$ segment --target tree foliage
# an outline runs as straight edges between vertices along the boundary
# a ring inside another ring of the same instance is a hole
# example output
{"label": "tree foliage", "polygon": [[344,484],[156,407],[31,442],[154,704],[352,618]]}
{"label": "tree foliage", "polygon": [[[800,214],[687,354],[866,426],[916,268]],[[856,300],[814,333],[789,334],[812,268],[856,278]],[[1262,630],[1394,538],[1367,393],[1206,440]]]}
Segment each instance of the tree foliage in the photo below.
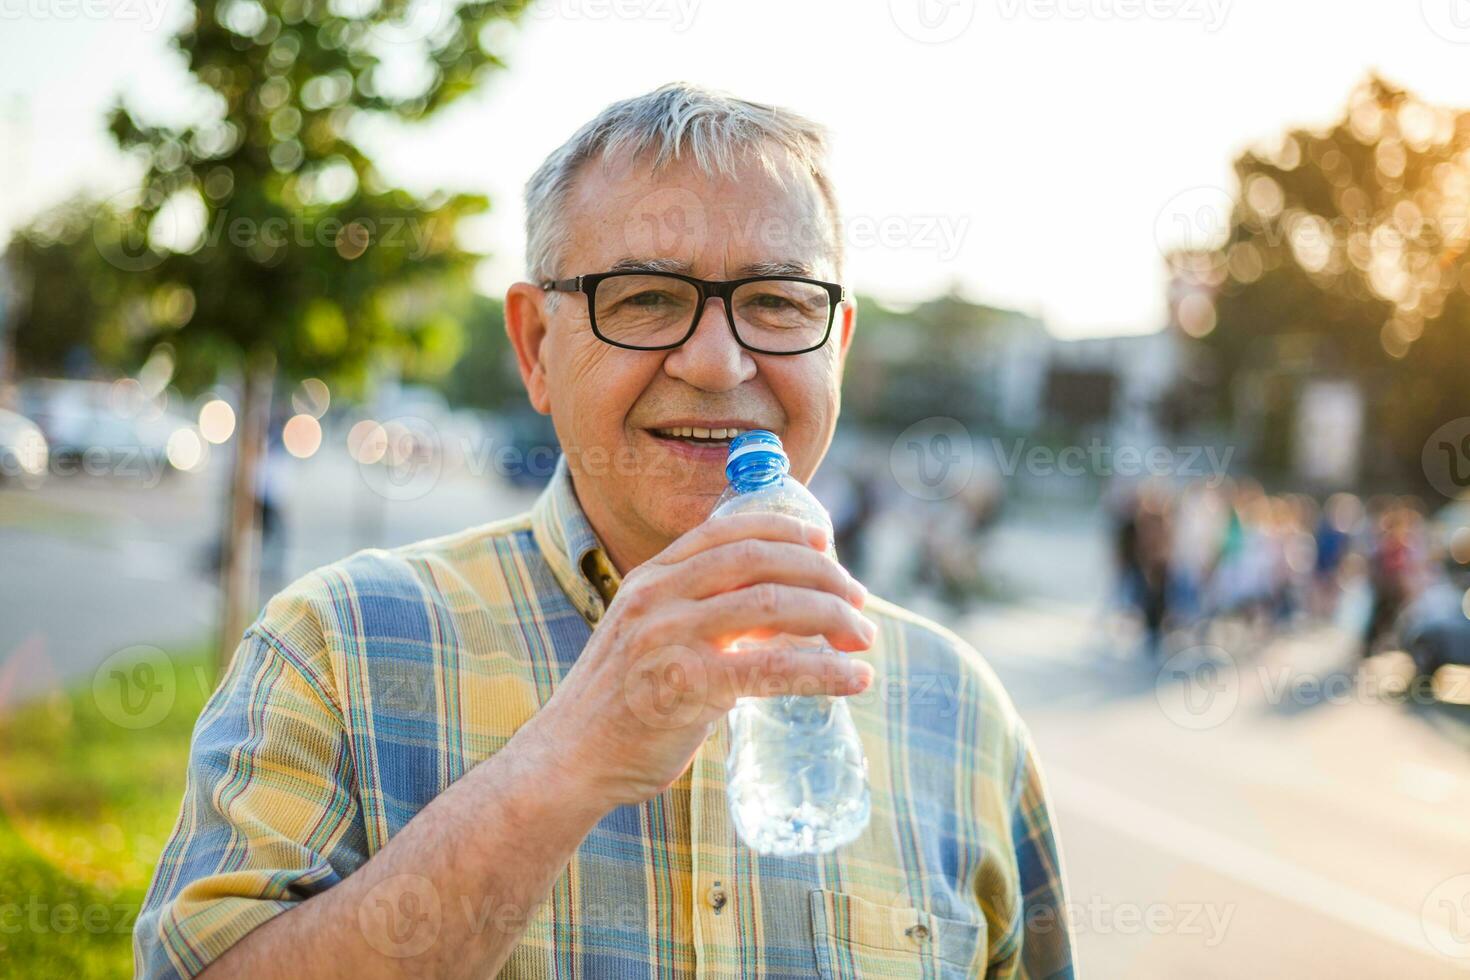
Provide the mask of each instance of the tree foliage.
{"label": "tree foliage", "polygon": [[455,239],[458,221],[489,206],[484,196],[438,192],[423,197],[389,184],[360,145],[362,128],[373,119],[412,123],[463,96],[501,62],[487,47],[495,24],[519,14],[524,0],[499,0],[444,7],[448,0],[413,3],[389,0],[378,6],[309,0],[197,0],[192,21],[173,39],[191,74],[207,91],[205,117],[181,127],[149,122],[120,104],[109,121],[118,143],[145,165],[138,193],[108,203],[93,230],[96,250],[147,300],[144,323],[133,317],[132,332],[140,343],[170,342],[185,380],[205,380],[221,363],[268,354],[285,374],[353,378],[379,353],[395,351],[443,374],[461,344],[450,298],[465,291],[475,258]]}
{"label": "tree foliage", "polygon": [[1470,414],[1470,164],[1470,113],[1435,106],[1373,75],[1353,91],[1342,118],[1322,131],[1291,129],[1272,144],[1243,153],[1235,162],[1237,185],[1227,236],[1219,248],[1175,255],[1176,272],[1213,293],[1212,306],[1182,312],[1181,323],[1209,346],[1231,386],[1229,408],[1237,423],[1247,417],[1265,422],[1258,463],[1283,470],[1290,450],[1290,425],[1300,378],[1324,376],[1357,382],[1367,404],[1367,477],[1387,483],[1421,480],[1420,452],[1430,432],[1450,419]]}

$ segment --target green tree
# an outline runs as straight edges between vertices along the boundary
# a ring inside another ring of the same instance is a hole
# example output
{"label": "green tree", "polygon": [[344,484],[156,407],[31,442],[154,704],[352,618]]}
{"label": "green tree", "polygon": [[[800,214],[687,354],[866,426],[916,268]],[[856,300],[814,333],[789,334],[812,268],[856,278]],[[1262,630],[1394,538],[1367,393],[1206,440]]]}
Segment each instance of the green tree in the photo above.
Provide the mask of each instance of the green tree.
{"label": "green tree", "polygon": [[468,310],[462,319],[464,344],[463,352],[439,386],[451,404],[496,411],[525,407],[525,394],[505,330],[502,299],[477,294],[471,298]]}
{"label": "green tree", "polygon": [[1470,113],[1434,106],[1374,75],[1353,90],[1342,118],[1322,131],[1295,129],[1235,160],[1237,183],[1227,236],[1218,248],[1175,254],[1175,272],[1183,282],[1204,287],[1210,306],[1175,311],[1186,332],[1202,338],[1229,390],[1224,410],[1262,434],[1257,462],[1269,470],[1286,469],[1298,381],[1309,374],[1351,378],[1366,396],[1369,477],[1386,483],[1425,482],[1419,456],[1428,435],[1442,423],[1470,411],[1470,262]]}
{"label": "green tree", "polygon": [[447,368],[457,334],[447,298],[466,291],[474,256],[459,248],[455,236],[458,220],[489,206],[482,196],[436,192],[423,198],[389,184],[360,145],[362,126],[376,119],[406,124],[421,120],[466,94],[501,63],[492,51],[497,25],[519,17],[526,0],[380,0],[196,0],[193,18],[173,40],[210,107],[204,117],[182,127],[149,122],[120,104],[111,115],[111,129],[121,147],[141,160],[144,171],[137,195],[108,207],[120,220],[98,222],[94,239],[101,256],[126,275],[129,292],[150,297],[147,322],[131,325],[137,346],[170,343],[182,386],[207,383],[223,369],[241,378],[240,417],[227,544],[221,650],[226,658],[253,612],[257,544],[253,488],[274,377],[322,376],[349,385],[363,379],[377,357],[394,351]]}

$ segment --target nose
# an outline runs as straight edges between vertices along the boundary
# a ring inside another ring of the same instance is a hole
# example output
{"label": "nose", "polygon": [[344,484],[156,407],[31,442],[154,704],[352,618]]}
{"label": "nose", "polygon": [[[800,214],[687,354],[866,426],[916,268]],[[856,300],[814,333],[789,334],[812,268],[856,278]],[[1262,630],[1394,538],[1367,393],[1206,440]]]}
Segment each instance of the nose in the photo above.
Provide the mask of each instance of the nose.
{"label": "nose", "polygon": [[706,391],[725,391],[733,389],[756,375],[757,367],[752,355],[739,345],[730,327],[724,308],[724,301],[713,296],[705,303],[693,334],[682,346],[668,353],[664,362],[665,374]]}

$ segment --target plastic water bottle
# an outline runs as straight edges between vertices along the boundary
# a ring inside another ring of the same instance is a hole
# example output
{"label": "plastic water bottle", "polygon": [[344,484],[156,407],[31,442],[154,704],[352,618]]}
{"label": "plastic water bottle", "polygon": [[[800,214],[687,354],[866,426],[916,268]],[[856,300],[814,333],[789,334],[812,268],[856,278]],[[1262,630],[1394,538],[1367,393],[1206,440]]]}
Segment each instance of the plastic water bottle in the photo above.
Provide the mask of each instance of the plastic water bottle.
{"label": "plastic water bottle", "polygon": [[[760,854],[784,856],[825,853],[854,840],[870,821],[870,800],[866,759],[844,697],[778,695],[741,697],[729,714],[730,747],[726,762],[729,805],[733,823],[743,843]],[[800,481],[788,476],[789,461],[776,434],[754,429],[732,439],[726,469],[729,484],[712,513],[711,518],[749,512],[781,513],[827,527],[832,558],[830,516]],[[822,636],[800,637],[782,635],[765,639],[736,641],[735,648],[741,651],[785,644],[795,649],[828,648]]]}

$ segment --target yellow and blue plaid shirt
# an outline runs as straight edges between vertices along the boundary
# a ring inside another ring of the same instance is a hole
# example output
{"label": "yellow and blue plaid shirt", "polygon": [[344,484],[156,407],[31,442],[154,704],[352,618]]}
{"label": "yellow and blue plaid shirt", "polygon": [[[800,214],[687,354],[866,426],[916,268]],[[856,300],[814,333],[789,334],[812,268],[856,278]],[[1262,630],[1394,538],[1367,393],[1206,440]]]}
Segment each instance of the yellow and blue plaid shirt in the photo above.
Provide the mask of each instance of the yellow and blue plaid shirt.
{"label": "yellow and blue plaid shirt", "polygon": [[[134,934],[138,977],[195,976],[255,927],[330,888],[367,862],[433,798],[500,747],[547,701],[586,644],[618,586],[618,577],[579,506],[564,458],[532,510],[524,515],[396,549],[363,551],[310,573],[274,597],[248,631],[195,727],[181,814],[163,852]],[[685,772],[664,794],[607,812],[554,884],[500,975],[509,978],[1068,977],[1073,969],[1059,858],[1043,785],[1025,728],[989,667],[970,646],[931,622],[874,597],[864,611],[881,629],[866,657],[877,668],[873,686],[848,701],[868,759],[872,820],[860,839],[830,855],[765,858],[739,844],[728,814],[725,777],[728,725],[718,725]]]}

